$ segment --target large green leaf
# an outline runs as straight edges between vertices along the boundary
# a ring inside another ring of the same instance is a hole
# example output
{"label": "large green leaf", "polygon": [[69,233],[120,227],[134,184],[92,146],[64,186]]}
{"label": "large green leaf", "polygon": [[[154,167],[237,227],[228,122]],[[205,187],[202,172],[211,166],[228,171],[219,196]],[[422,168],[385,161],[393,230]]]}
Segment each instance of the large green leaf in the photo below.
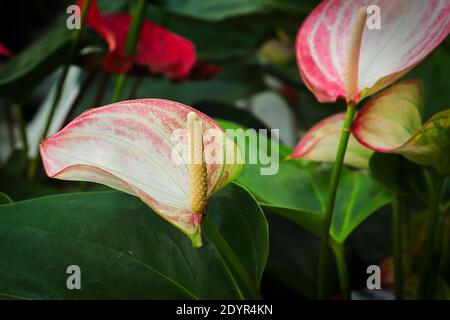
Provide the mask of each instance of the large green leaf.
{"label": "large green leaf", "polygon": [[199,58],[209,60],[227,60],[247,57],[256,51],[262,40],[264,33],[269,26],[261,24],[257,17],[248,17],[244,19],[234,19],[221,22],[210,22],[185,18],[177,16],[169,16],[165,24],[168,29],[187,38],[195,44],[197,53]]}
{"label": "large green leaf", "polygon": [[60,23],[54,26],[35,42],[18,54],[13,56],[7,63],[0,68],[0,96],[7,97],[16,100],[21,100],[27,96],[31,91],[40,81],[54,70],[65,61],[64,59],[68,52],[68,47],[71,38],[71,34],[68,29],[64,27],[64,23],[60,21]]}
{"label": "large green leaf", "polygon": [[285,12],[290,14],[303,15],[301,16],[308,15],[320,2],[317,0],[301,1],[295,0],[261,0],[265,2],[266,7],[277,10]]}
{"label": "large green leaf", "polygon": [[[286,287],[283,291],[281,298],[279,291],[274,292],[272,297],[277,299],[284,298],[292,299],[305,297],[311,299],[316,298],[316,276],[320,239],[309,232],[309,231],[296,224],[265,208],[264,210],[268,219],[270,227],[270,243],[269,258],[266,270],[266,273],[270,278]],[[332,280],[332,272],[336,269],[330,265],[334,263],[334,259],[328,259],[330,275],[328,279]],[[335,281],[330,281],[326,284],[331,287],[336,284]]]}
{"label": "large green leaf", "polygon": [[375,153],[371,157],[369,166],[372,174],[376,180],[390,190],[403,195],[414,195],[422,197],[420,198],[425,198],[425,188],[426,182],[424,177],[424,173],[420,165],[414,163],[397,154]]}
{"label": "large green leaf", "polygon": [[14,201],[5,193],[0,191],[0,205],[5,204],[11,203]]}
{"label": "large green leaf", "polygon": [[[231,184],[219,192],[210,200],[207,216],[218,231],[204,226],[205,246],[199,249],[192,248],[190,240],[150,210],[138,199],[119,192],[82,193],[51,196],[0,206],[0,296],[38,299],[95,298],[115,299],[140,298],[180,298],[191,299],[202,298],[219,299],[253,298],[258,290],[268,253],[268,234],[267,223],[261,210],[250,194],[239,186]],[[78,265],[81,270],[81,290],[68,290],[66,286],[66,268],[70,265]],[[222,238],[250,281],[246,282],[227,257],[218,246],[217,238]]]}
{"label": "large green leaf", "polygon": [[213,20],[215,21],[224,19],[229,17],[242,15],[257,12],[263,8],[263,0],[210,0],[206,1],[192,0],[165,0],[164,2],[165,8],[173,12],[184,15],[207,20]]}
{"label": "large green leaf", "polygon": [[441,174],[446,175],[450,175],[450,158],[448,152],[450,149],[450,108],[435,115],[423,125],[405,145],[399,148],[399,152],[407,158],[422,165],[431,167]]}
{"label": "large green leaf", "polygon": [[[0,69],[0,96],[8,98],[17,101],[22,101],[26,99],[35,87],[58,67],[66,62],[72,36],[72,32],[65,27],[64,21],[58,21],[40,37],[28,47],[13,57],[5,64]],[[93,38],[83,33],[80,43],[85,44],[92,41]]]}
{"label": "large green leaf", "polygon": [[46,176],[40,175],[32,181],[26,179],[25,174],[19,164],[21,157],[20,152],[14,152],[0,170],[0,190],[10,196],[14,201],[18,201],[27,199],[65,192],[71,192],[78,191],[79,186],[76,184],[59,181],[56,180],[50,181]]}
{"label": "large green leaf", "polygon": [[196,109],[204,113],[213,118],[218,118],[238,123],[244,126],[249,128],[260,129],[267,129],[267,125],[262,122],[252,114],[247,111],[237,107],[230,103],[226,103],[214,101],[200,101],[195,104]]}
{"label": "large green leaf", "polygon": [[[212,101],[228,103],[232,102],[252,94],[262,89],[264,85],[258,76],[259,74],[256,70],[241,63],[235,63],[231,64],[227,64],[219,74],[209,81],[188,81],[180,83],[174,83],[165,79],[156,79],[148,77],[142,78],[142,82],[137,93],[131,99],[140,98],[157,97],[181,102],[196,107],[196,103],[202,101]],[[92,107],[92,101],[94,100],[99,83],[94,82],[87,92],[74,115],[78,115],[88,108]],[[104,98],[100,103],[100,105],[109,103],[114,89],[115,82],[113,78],[109,83]],[[124,92],[130,93],[133,81],[127,81],[124,88]]]}
{"label": "large green leaf", "polygon": [[[248,163],[248,154],[259,154],[258,146],[250,145],[246,139],[245,147],[237,141],[243,155],[247,161],[237,181],[248,188],[255,196],[262,205],[299,224],[316,234],[319,233],[331,178],[331,168],[326,165],[316,165],[312,163],[300,161],[286,160],[286,156],[292,153],[290,149],[280,145],[277,159],[279,163],[279,171],[274,175],[262,175],[261,168],[269,166],[261,163],[253,164]],[[373,213],[391,201],[390,193],[382,186],[365,173],[351,170],[344,168],[338,190],[331,231],[331,235],[334,240],[341,243],[353,232],[357,226]],[[237,126],[225,121],[218,121],[223,128],[234,128]],[[267,138],[259,135],[259,142]]]}

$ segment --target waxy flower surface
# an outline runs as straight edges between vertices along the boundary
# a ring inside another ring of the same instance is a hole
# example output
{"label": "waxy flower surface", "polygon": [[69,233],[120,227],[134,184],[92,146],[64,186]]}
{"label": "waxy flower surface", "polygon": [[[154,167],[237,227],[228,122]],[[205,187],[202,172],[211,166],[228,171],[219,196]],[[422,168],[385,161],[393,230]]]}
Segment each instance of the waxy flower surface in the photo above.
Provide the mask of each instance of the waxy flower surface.
{"label": "waxy flower surface", "polygon": [[[446,38],[450,31],[450,1],[443,0],[325,0],[311,13],[299,29],[296,44],[297,59],[300,73],[304,82],[320,102],[333,102],[342,97],[348,102],[357,102],[364,96],[371,95],[398,80],[421,61]],[[370,8],[366,17],[358,14]],[[373,20],[379,18],[379,28]],[[362,30],[362,37],[355,36]]]}
{"label": "waxy flower surface", "polygon": [[[39,147],[46,173],[50,177],[64,180],[87,181],[100,183],[136,196],[163,217],[190,237],[194,246],[201,246],[200,223],[207,198],[230,181],[239,173],[241,166],[238,161],[234,161],[239,155],[236,145],[225,137],[225,133],[212,119],[190,107],[172,101],[155,99],[125,101],[86,111],[57,133],[44,140]],[[188,161],[174,162],[173,154],[179,151],[179,147],[187,144],[189,139],[173,140],[173,133],[179,129],[195,131],[198,138],[193,142],[200,146],[195,151],[200,160],[198,164]],[[206,163],[202,158],[203,149],[214,150],[223,150],[223,161]],[[219,133],[220,137],[213,139],[207,137],[208,130]]]}
{"label": "waxy flower surface", "polygon": [[364,146],[377,152],[401,154],[408,159],[421,165],[431,167],[441,174],[446,175],[450,174],[450,158],[448,153],[450,149],[450,108],[436,114],[422,125],[422,112],[423,106],[422,89],[420,81],[409,80],[397,84],[374,97],[357,115],[351,130],[355,138]]}
{"label": "waxy flower surface", "polygon": [[[345,113],[338,113],[319,122],[306,132],[300,140],[289,158],[298,159],[304,159],[313,161],[334,162],[339,142],[339,136],[342,130],[343,122],[344,124]],[[346,154],[344,160],[344,164],[358,168],[367,168],[369,164],[369,159],[373,152],[373,151],[362,146],[355,138],[351,136],[348,145]]]}

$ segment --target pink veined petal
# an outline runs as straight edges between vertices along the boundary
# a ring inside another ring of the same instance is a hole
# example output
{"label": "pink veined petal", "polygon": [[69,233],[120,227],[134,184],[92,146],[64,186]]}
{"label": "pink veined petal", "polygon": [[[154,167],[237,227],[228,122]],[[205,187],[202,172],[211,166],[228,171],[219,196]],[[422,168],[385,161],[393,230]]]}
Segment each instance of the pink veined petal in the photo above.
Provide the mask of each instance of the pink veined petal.
{"label": "pink veined petal", "polygon": [[406,158],[423,166],[432,167],[441,175],[450,175],[450,160],[448,153],[450,146],[450,108],[436,114],[423,125],[421,121],[422,103],[422,87],[420,81],[409,80],[395,85],[373,98],[357,115],[351,130],[356,139],[362,144],[371,149],[380,152],[401,154]]}
{"label": "pink veined petal", "polygon": [[410,139],[421,126],[422,98],[422,89],[421,82],[416,80],[408,80],[395,85],[371,99],[357,115],[352,125],[351,132],[360,143],[370,149],[380,152],[390,152],[400,147]]}
{"label": "pink veined petal", "polygon": [[[173,139],[173,131],[179,129],[186,129],[186,120],[189,112],[197,112],[204,132],[211,128],[225,139],[225,133],[212,119],[190,107],[171,101],[159,99],[141,99],[121,102],[98,108],[88,110],[74,120],[59,132],[43,141],[40,146],[40,151],[46,173],[50,177],[64,180],[87,181],[103,184],[139,197],[143,201],[168,221],[190,236],[194,243],[199,244],[201,215],[193,212],[190,206],[188,184],[188,167],[185,161],[176,162],[173,158],[173,152],[185,159],[184,155],[180,154],[180,146],[187,147],[187,138]],[[231,164],[231,159],[229,164],[217,163],[207,164],[207,176],[208,196],[234,178],[240,170],[240,165]],[[205,148],[225,148],[214,139],[208,139],[203,135]],[[232,151],[226,153],[229,158],[236,148],[231,141],[225,145]]]}
{"label": "pink veined petal", "polygon": [[381,18],[381,29],[370,29],[366,26],[363,33],[359,60],[358,87],[360,95],[365,89],[367,95],[378,91],[399,79],[421,61],[437,46],[446,38],[450,31],[450,2],[446,0],[328,0],[324,0],[308,17],[299,29],[296,44],[297,59],[300,73],[305,83],[320,102],[332,102],[341,97],[346,98],[344,88],[344,70],[347,60],[349,41],[358,10],[369,5],[376,5],[380,8]]}
{"label": "pink veined petal", "polygon": [[[291,158],[298,159],[304,159],[314,161],[333,162],[335,159],[341,131],[344,123],[345,113],[339,113],[321,121],[312,127],[301,139],[292,153]],[[364,147],[360,144],[351,135],[348,145],[344,161],[344,164],[358,168],[367,168],[372,151]]]}

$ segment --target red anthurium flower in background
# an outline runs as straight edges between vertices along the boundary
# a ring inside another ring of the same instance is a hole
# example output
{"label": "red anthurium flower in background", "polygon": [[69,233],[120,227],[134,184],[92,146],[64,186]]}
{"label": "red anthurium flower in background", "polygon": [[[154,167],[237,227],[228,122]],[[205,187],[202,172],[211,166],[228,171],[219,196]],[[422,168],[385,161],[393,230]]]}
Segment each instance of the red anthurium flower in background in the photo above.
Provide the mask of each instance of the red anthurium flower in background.
{"label": "red anthurium flower in background", "polygon": [[[132,19],[131,15],[127,13],[100,13],[99,9],[95,1],[91,1],[87,14],[87,24],[107,42],[108,46],[108,53],[103,62],[103,67],[106,71],[114,73],[123,73],[128,71],[135,63],[147,67],[151,73],[162,74],[172,80],[182,80],[189,77],[190,73],[196,64],[196,51],[194,45],[188,40],[159,26],[148,20],[144,21],[142,27],[139,40],[137,44],[136,53],[134,57],[128,57],[125,52],[125,44],[129,27]],[[85,1],[84,0],[80,0],[76,3],[81,7]]]}
{"label": "red anthurium flower in background", "polygon": [[221,67],[215,64],[202,60],[198,60],[193,68],[189,74],[188,78],[191,80],[209,80],[221,71]]}
{"label": "red anthurium flower in background", "polygon": [[0,44],[0,56],[8,57],[12,55],[12,52],[1,43]]}
{"label": "red anthurium flower in background", "polygon": [[[450,31],[450,0],[324,0],[308,17],[299,29],[296,44],[297,60],[302,79],[320,102],[334,102],[341,96],[348,102],[359,102],[364,91],[364,96],[371,95],[399,79],[421,61],[446,38]],[[369,29],[370,20],[376,18],[376,9],[379,8],[380,28],[374,22]],[[359,10],[369,10],[367,21],[365,15],[360,19]],[[362,36],[355,36],[360,28]],[[371,8],[375,8],[374,15],[371,14]]]}

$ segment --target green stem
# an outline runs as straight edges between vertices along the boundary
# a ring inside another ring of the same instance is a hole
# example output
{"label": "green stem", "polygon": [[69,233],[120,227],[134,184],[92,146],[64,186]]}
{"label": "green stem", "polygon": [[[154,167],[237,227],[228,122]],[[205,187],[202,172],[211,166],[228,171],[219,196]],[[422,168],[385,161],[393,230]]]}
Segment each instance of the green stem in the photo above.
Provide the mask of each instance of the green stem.
{"label": "green stem", "polygon": [[11,108],[3,108],[4,112],[6,123],[8,139],[9,145],[11,150],[14,150],[16,145],[15,133],[14,130],[13,126],[14,122]]}
{"label": "green stem", "polygon": [[[443,226],[442,230],[443,230],[442,238],[441,251],[440,249],[441,255],[441,260],[440,264],[439,269],[442,272],[447,264],[448,262],[448,256],[450,244],[450,233],[449,222],[450,222],[448,218],[444,218],[446,219],[443,222]],[[445,210],[444,213],[446,212]]]}
{"label": "green stem", "polygon": [[100,80],[92,105],[94,106],[92,107],[97,107],[101,105],[109,82],[111,76],[107,73],[103,73]]}
{"label": "green stem", "polygon": [[26,168],[27,163],[28,159],[28,151],[29,147],[26,130],[25,123],[24,119],[21,105],[17,104],[14,104],[13,107],[14,114],[15,116],[16,122],[19,128],[19,132],[21,139],[22,143],[21,160],[21,168]]}
{"label": "green stem", "polygon": [[435,291],[437,279],[437,274],[439,263],[439,252],[437,252],[440,240],[438,236],[443,234],[438,229],[440,226],[439,221],[440,219],[439,206],[443,192],[444,178],[439,176],[435,184],[433,185],[431,177],[427,179],[429,183],[429,190],[430,206],[429,219],[427,223],[427,235],[420,273],[418,287],[418,299],[433,299],[435,296]]}
{"label": "green stem", "polygon": [[[46,123],[42,134],[42,138],[46,137],[49,131],[55,112],[61,98],[64,86],[71,63],[74,55],[75,55],[81,32],[81,28],[73,30],[73,37],[70,46],[68,56],[61,75],[58,81],[54,99],[49,113],[47,117]],[[39,154],[37,151],[37,154],[31,162],[28,173],[28,179],[33,180],[36,173],[37,167],[39,163]],[[86,0],[82,9],[81,16],[81,25],[85,24],[84,23],[88,8],[90,4],[90,0]]]}
{"label": "green stem", "polygon": [[339,281],[343,300],[351,300],[351,292],[348,269],[346,261],[344,244],[338,243],[333,241],[331,245],[335,256],[338,272]]}
{"label": "green stem", "polygon": [[[146,0],[138,0],[132,11],[132,19],[127,35],[125,46],[125,53],[130,57],[134,57],[141,30],[142,25],[144,20],[146,4]],[[123,89],[126,78],[126,74],[124,73],[118,76],[113,96],[112,102],[118,102],[121,98]]]}
{"label": "green stem", "polygon": [[330,231],[334,206],[339,182],[345,154],[347,148],[350,132],[351,125],[356,111],[356,107],[353,103],[348,104],[343,127],[341,134],[336,157],[332,172],[331,180],[325,214],[322,224],[318,274],[318,298],[322,299],[326,298],[326,286],[327,264],[327,259]]}
{"label": "green stem", "polygon": [[118,102],[121,98],[122,93],[126,78],[126,74],[124,73],[119,75],[118,74],[115,87],[113,95],[112,102]]}
{"label": "green stem", "polygon": [[74,100],[67,113],[67,115],[63,123],[63,125],[65,125],[70,122],[71,119],[73,119],[79,105],[83,99],[88,89],[91,85],[92,83],[95,79],[97,74],[95,71],[91,71],[85,78],[82,82],[79,92]]}
{"label": "green stem", "polygon": [[397,300],[403,300],[403,277],[402,240],[402,232],[401,205],[400,196],[397,194],[393,194],[392,211],[393,237],[393,257],[394,261],[395,281],[395,295]]}
{"label": "green stem", "polygon": [[207,215],[203,219],[203,225],[211,238],[213,242],[231,265],[240,276],[243,281],[252,295],[253,299],[261,299],[261,294],[256,290],[257,286],[250,276],[247,270],[243,265],[241,261],[227,242],[223,237],[219,231],[210,220]]}
{"label": "green stem", "polygon": [[142,77],[140,76],[136,76],[134,80],[128,97],[129,100],[136,98],[139,88],[142,82]]}

